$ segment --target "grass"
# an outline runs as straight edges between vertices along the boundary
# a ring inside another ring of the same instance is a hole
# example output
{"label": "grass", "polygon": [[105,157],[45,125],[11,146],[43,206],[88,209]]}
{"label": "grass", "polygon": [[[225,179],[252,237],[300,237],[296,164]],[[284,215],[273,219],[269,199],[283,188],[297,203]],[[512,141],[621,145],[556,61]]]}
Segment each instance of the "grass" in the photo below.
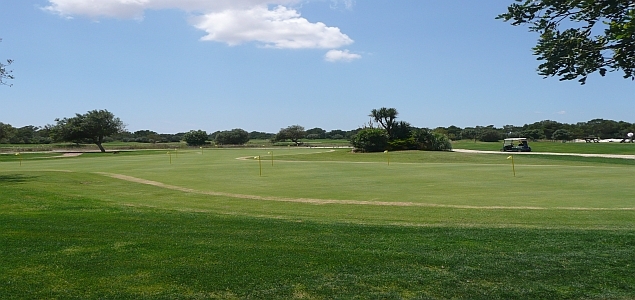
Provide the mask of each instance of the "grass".
{"label": "grass", "polygon": [[[533,152],[545,152],[568,153],[599,154],[635,154],[635,144],[631,143],[567,143],[547,141],[539,141],[535,142],[528,142]],[[452,142],[453,148],[462,149],[478,150],[495,151],[499,151],[502,147],[502,142],[475,142],[471,140],[461,140]]]}
{"label": "grass", "polygon": [[[206,149],[201,156],[200,151],[180,151],[171,164],[165,151],[123,152],[116,154],[89,154],[74,158],[52,159],[34,156],[20,167],[11,155],[0,157],[0,299],[42,298],[227,299],[436,299],[459,298],[484,299],[631,299],[635,293],[635,203],[634,170],[629,160],[535,156],[516,156],[517,177],[512,176],[510,163],[504,156],[429,152],[409,152],[354,154],[347,150],[297,149],[274,149],[274,165],[268,160],[270,149]],[[171,185],[160,187],[113,178],[96,172],[115,173]],[[262,156],[263,177],[259,176],[257,154]]]}

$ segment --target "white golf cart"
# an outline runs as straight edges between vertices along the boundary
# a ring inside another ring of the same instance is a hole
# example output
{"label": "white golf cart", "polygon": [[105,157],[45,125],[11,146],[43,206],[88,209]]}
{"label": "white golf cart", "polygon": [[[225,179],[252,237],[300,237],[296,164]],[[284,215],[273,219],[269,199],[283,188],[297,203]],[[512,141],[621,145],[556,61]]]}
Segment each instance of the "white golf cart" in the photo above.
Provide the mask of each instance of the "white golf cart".
{"label": "white golf cart", "polygon": [[506,138],[508,139],[504,139],[504,143],[502,148],[501,151],[508,152],[531,152],[531,147],[529,147],[527,140],[527,138]]}

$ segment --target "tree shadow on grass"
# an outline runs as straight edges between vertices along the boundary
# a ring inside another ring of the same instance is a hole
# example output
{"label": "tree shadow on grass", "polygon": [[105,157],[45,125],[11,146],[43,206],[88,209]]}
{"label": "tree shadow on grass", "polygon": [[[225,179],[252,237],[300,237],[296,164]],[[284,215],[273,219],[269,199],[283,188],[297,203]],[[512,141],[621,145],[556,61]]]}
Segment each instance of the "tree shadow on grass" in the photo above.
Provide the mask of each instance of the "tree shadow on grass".
{"label": "tree shadow on grass", "polygon": [[9,183],[24,183],[38,177],[34,176],[29,176],[21,174],[11,174],[7,175],[0,175],[0,184]]}

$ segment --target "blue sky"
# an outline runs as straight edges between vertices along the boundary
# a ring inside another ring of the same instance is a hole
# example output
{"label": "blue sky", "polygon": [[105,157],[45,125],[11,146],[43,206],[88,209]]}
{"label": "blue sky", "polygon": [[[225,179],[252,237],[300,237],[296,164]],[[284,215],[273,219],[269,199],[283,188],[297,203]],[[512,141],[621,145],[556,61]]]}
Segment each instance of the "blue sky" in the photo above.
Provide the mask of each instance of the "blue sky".
{"label": "blue sky", "polygon": [[12,87],[0,86],[0,122],[18,126],[51,124],[57,117],[68,117],[95,109],[107,109],[122,119],[130,131],[149,129],[165,134],[200,129],[210,132],[240,128],[250,131],[276,132],[281,128],[296,124],[311,128],[352,130],[369,122],[368,114],[373,108],[392,107],[398,109],[400,119],[418,127],[494,125],[521,125],[547,119],[567,123],[583,122],[596,118],[635,122],[635,82],[625,79],[617,72],[602,77],[593,74],[583,87],[576,82],[561,82],[554,78],[544,79],[535,72],[538,62],[530,52],[538,37],[523,27],[515,27],[495,19],[513,0],[470,1],[466,0],[402,0],[396,1],[350,0],[2,0],[0,7],[0,60],[14,59]]}

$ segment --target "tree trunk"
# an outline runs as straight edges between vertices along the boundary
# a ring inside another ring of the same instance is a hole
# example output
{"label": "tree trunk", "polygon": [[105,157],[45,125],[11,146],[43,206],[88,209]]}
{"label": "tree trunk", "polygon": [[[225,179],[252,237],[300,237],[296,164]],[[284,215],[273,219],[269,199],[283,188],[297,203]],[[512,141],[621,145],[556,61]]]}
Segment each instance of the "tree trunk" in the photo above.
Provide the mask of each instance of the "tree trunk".
{"label": "tree trunk", "polygon": [[101,143],[97,142],[96,144],[102,153],[105,153],[106,152]]}

